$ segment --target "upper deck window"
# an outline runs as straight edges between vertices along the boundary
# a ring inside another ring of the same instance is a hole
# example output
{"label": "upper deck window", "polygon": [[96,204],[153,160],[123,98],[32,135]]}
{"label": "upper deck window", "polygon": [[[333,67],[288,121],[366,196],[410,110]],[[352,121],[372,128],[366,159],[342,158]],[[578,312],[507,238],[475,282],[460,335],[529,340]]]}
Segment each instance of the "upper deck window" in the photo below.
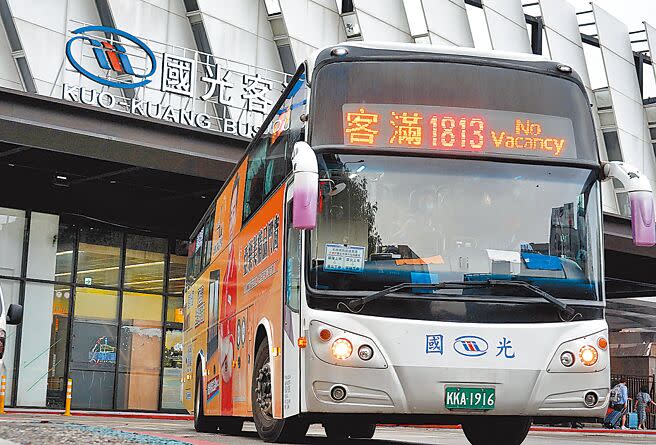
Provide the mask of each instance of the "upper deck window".
{"label": "upper deck window", "polygon": [[248,160],[244,197],[243,218],[245,222],[252,213],[256,211],[266,199],[280,184],[291,171],[291,157],[294,143],[304,138],[304,122],[299,118],[305,109],[306,97],[305,76],[301,74],[290,89],[287,97],[281,107],[272,111],[273,117],[265,132],[256,140],[252,144]]}

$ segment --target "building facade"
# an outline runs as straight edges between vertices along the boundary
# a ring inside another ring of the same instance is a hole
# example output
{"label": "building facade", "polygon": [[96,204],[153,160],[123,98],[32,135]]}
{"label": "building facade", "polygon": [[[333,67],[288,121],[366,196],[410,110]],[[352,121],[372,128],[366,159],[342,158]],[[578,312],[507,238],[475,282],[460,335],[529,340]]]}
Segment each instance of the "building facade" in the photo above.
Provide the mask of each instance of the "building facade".
{"label": "building facade", "polygon": [[[180,398],[182,316],[188,237],[298,65],[315,49],[348,40],[387,41],[468,47],[539,54],[572,66],[584,81],[597,123],[600,158],[630,162],[646,173],[656,191],[656,99],[649,97],[656,80],[650,49],[656,49],[656,29],[646,22],[642,29],[631,29],[598,6],[577,12],[567,0],[241,0],[232,2],[201,0],[0,0],[0,185],[5,192],[0,195],[0,285],[6,302],[25,305],[24,324],[8,329],[4,363],[9,405],[62,408],[67,378],[74,379],[73,409],[173,411],[182,409]],[[609,323],[614,331],[656,331],[653,268],[656,264],[656,249],[636,249],[631,245],[627,195],[618,184],[606,183],[603,190]]]}

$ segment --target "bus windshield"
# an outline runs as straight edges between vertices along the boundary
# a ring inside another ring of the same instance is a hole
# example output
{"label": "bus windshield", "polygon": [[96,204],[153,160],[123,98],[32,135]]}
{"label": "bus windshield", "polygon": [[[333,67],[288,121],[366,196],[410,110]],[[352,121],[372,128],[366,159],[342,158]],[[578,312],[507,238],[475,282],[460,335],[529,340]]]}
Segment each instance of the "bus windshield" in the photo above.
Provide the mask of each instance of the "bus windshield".
{"label": "bus windshield", "polygon": [[[601,298],[599,286],[600,266],[599,192],[595,173],[588,169],[570,167],[489,162],[476,160],[342,154],[323,154],[318,156],[320,173],[320,194],[318,224],[311,237],[310,285],[320,293],[330,294],[334,291],[374,291],[402,283],[433,283],[449,281],[516,280],[526,281],[561,299],[597,300]],[[457,292],[464,294],[525,295],[523,291],[504,288]],[[431,290],[408,288],[409,293],[425,293]]]}

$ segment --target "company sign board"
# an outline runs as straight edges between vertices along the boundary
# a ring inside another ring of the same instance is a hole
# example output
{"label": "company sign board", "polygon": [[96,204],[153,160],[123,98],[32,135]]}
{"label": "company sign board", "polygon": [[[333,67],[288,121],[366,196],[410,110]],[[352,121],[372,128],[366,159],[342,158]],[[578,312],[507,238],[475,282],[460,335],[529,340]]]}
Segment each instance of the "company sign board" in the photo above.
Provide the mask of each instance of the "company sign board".
{"label": "company sign board", "polygon": [[[101,26],[81,26],[72,31],[66,45],[67,75],[62,87],[63,99],[98,107],[248,138],[252,138],[291,77],[287,74],[252,66],[192,50],[168,46],[142,39],[118,29]],[[172,52],[157,52],[150,48],[155,45],[169,48]]]}

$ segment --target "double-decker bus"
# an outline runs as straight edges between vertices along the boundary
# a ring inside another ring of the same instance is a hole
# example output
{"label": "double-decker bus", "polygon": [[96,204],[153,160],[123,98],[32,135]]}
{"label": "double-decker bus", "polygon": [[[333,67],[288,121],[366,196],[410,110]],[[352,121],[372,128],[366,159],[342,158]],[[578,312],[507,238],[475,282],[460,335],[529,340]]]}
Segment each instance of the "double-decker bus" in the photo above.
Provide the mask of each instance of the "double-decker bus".
{"label": "double-decker bus", "polygon": [[471,444],[521,444],[534,418],[603,418],[608,403],[610,374],[607,324],[604,317],[601,181],[613,177],[623,182],[632,203],[634,242],[639,245],[655,244],[654,211],[649,182],[634,167],[599,161],[590,103],[579,77],[569,67],[534,56],[417,45],[349,43],[317,51],[298,70],[191,238],[185,305],[183,400],[199,431],[239,432],[245,419],[253,419],[260,438],[270,442],[300,439],[312,423],[322,424],[329,439],[372,438],[377,423],[460,424]]}

